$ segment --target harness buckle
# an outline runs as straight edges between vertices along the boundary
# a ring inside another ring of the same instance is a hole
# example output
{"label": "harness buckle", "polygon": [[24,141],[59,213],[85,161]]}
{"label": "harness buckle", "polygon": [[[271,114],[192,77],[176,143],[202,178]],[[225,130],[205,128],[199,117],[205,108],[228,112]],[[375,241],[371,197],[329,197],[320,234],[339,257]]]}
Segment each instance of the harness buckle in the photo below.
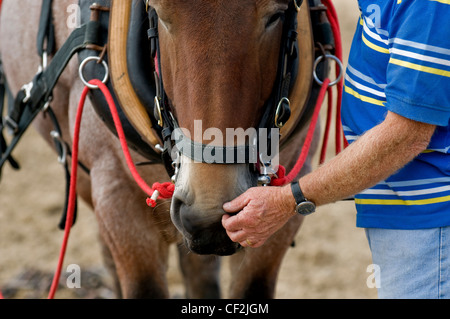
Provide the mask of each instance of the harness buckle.
{"label": "harness buckle", "polygon": [[58,162],[63,165],[66,163],[66,160],[68,152],[66,143],[65,143],[60,134],[56,131],[51,131],[50,134],[51,136],[54,140],[56,142],[60,145],[61,149],[58,156]]}
{"label": "harness buckle", "polygon": [[163,127],[164,123],[163,119],[162,114],[160,103],[160,98],[159,100],[158,96],[155,96],[154,102],[155,108],[155,114],[154,114],[157,119],[159,127]]}
{"label": "harness buckle", "polygon": [[8,132],[12,135],[14,135],[18,133],[19,131],[19,127],[18,123],[14,120],[8,115],[4,118],[4,125],[8,128]]}
{"label": "harness buckle", "polygon": [[29,82],[28,84],[23,85],[21,89],[25,94],[25,96],[22,101],[25,104],[30,100],[31,96],[31,91],[33,88],[33,82]]}
{"label": "harness buckle", "polygon": [[291,113],[290,106],[290,102],[288,98],[284,97],[279,101],[275,114],[275,116],[274,123],[277,128],[282,128],[288,120],[290,117]]}
{"label": "harness buckle", "polygon": [[266,186],[270,184],[272,179],[272,176],[274,176],[278,179],[277,172],[274,168],[271,161],[269,160],[268,162],[264,162],[260,154],[259,159],[260,157],[260,175],[258,178],[258,184],[262,186]]}
{"label": "harness buckle", "polygon": [[171,164],[174,171],[174,173],[171,177],[171,181],[174,183],[176,182],[178,175],[180,167],[181,161],[181,153],[179,152],[176,153],[176,157],[173,161],[172,164]]}
{"label": "harness buckle", "polygon": [[296,8],[297,12],[299,12],[302,4],[303,2],[303,0],[294,0],[293,3],[294,1],[295,10]]}

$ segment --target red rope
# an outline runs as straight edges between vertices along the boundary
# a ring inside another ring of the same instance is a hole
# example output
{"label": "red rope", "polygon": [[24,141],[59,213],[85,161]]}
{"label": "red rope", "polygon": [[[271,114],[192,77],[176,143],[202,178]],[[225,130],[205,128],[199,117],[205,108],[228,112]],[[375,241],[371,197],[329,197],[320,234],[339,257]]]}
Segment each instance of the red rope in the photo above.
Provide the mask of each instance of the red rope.
{"label": "red rope", "polygon": [[73,222],[74,210],[76,198],[75,199],[77,180],[78,154],[79,134],[83,108],[86,97],[89,89],[84,88],[79,104],[75,122],[72,154],[71,173],[72,177],[70,181],[69,196],[68,205],[66,215],[65,231],[56,270],[53,279],[49,294],[47,299],[53,299],[57,289],[67,245],[68,240]]}
{"label": "red rope", "polygon": [[324,163],[326,156],[327,149],[329,137],[330,129],[331,129],[332,111],[333,111],[332,106],[333,95],[333,91],[332,87],[329,87],[327,91],[328,93],[328,100],[327,115],[325,129],[323,140],[322,150],[321,151],[319,163],[321,164]]}
{"label": "red rope", "polygon": [[[77,112],[74,131],[72,155],[72,178],[70,183],[69,198],[69,202],[67,210],[67,214],[64,237],[60,252],[57,268],[55,272],[48,299],[53,299],[58,285],[70,231],[73,221],[77,179],[78,153],[79,137],[82,115],[86,98],[90,89],[85,87],[81,96]],[[164,183],[162,184],[156,183],[151,187],[144,181],[137,171],[131,156],[129,150],[121,122],[113,99],[107,87],[99,80],[90,80],[90,84],[98,86],[101,91],[104,95],[110,109],[113,119],[126,161],[132,175],[136,182],[143,191],[153,198],[156,197],[151,204],[156,204],[156,198],[169,198],[173,196],[174,186],[172,183]],[[151,201],[148,198],[147,202]]]}
{"label": "red rope", "polygon": [[[331,26],[335,43],[335,56],[342,62],[342,41],[338,16],[335,8],[331,0],[321,0],[327,8],[326,13]],[[342,129],[341,120],[341,106],[343,90],[343,82],[342,80],[337,83],[337,90],[336,125],[335,129],[336,145],[336,154],[340,153],[342,149],[341,141],[343,140],[344,148],[348,146],[348,143],[344,136]],[[344,72],[344,70],[339,70],[339,66],[336,64],[336,75],[340,72]]]}

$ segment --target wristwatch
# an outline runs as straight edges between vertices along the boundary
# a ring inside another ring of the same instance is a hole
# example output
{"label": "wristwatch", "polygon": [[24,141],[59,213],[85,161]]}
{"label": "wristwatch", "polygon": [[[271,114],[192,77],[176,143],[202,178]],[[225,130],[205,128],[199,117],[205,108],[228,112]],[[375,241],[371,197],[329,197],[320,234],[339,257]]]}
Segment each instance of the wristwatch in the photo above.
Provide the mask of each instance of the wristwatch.
{"label": "wristwatch", "polygon": [[316,207],[314,203],[305,198],[301,190],[300,186],[298,182],[294,182],[292,183],[291,184],[291,189],[295,199],[297,205],[295,211],[296,209],[296,212],[304,216],[311,214],[314,212]]}

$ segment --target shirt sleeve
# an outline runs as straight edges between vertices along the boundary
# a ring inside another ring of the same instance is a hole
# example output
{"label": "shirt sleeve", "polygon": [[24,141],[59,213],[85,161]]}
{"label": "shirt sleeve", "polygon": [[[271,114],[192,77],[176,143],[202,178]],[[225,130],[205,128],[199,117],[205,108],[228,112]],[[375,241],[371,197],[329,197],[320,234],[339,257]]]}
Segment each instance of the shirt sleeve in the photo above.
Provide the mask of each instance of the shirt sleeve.
{"label": "shirt sleeve", "polygon": [[448,126],[450,122],[450,0],[398,0],[392,12],[392,17],[389,27],[389,45],[390,57],[387,69],[386,107],[391,111],[411,119],[440,126]]}

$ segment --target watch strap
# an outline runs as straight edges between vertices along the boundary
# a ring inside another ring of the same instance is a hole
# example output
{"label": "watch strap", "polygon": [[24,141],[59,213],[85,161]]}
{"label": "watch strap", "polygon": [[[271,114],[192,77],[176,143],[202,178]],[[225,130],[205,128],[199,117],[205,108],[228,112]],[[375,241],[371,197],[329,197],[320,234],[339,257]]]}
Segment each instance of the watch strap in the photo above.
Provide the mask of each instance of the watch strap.
{"label": "watch strap", "polygon": [[297,205],[300,203],[305,201],[306,199],[304,196],[302,191],[298,182],[292,182],[291,185],[291,190],[295,199]]}

